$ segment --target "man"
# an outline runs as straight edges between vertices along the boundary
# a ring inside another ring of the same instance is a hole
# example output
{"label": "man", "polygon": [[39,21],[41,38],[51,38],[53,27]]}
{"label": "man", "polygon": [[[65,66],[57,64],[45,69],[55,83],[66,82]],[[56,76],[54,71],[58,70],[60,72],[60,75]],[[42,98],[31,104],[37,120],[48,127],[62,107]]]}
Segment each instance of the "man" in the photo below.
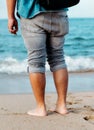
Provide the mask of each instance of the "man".
{"label": "man", "polygon": [[68,32],[68,26],[67,9],[65,8],[60,10],[52,11],[48,11],[43,8],[38,2],[38,0],[5,0],[7,1],[8,19],[8,28],[11,33],[15,34],[18,30],[18,25],[17,21],[15,17],[15,7],[17,2],[17,13],[20,18],[21,22],[21,28],[22,34],[28,53],[28,70],[31,84],[35,97],[37,105],[36,109],[26,112],[30,115],[37,116],[46,116],[47,112],[45,102],[45,86],[46,82],[45,77],[45,61],[47,57],[47,59],[50,66],[50,70],[52,71],[53,75],[54,82],[56,87],[58,97],[57,99],[55,111],[62,115],[68,113],[66,106],[66,99],[68,84],[68,74],[67,69],[64,58],[63,45],[64,47],[64,37]]}

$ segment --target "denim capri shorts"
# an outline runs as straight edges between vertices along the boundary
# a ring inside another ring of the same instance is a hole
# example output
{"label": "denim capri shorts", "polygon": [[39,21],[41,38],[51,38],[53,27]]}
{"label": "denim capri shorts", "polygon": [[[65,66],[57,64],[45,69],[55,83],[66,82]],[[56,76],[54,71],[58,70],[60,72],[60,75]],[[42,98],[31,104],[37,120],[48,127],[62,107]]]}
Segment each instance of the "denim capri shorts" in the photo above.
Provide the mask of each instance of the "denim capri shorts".
{"label": "denim capri shorts", "polygon": [[21,30],[22,36],[24,40],[25,45],[27,49],[28,55],[28,69],[29,73],[39,72],[41,73],[45,73],[45,66],[46,60],[47,60],[50,66],[50,70],[53,72],[63,68],[66,68],[66,64],[64,58],[64,52],[63,48],[64,44],[64,36],[68,33],[69,29],[68,19],[66,11],[57,12],[49,12],[41,13],[30,19],[21,18]]}

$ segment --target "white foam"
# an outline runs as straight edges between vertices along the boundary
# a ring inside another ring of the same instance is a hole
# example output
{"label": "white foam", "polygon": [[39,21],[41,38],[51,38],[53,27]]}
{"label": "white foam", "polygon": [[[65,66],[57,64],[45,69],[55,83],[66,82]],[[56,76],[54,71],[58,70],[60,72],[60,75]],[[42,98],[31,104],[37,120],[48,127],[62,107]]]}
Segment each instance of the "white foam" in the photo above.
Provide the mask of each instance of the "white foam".
{"label": "white foam", "polygon": [[0,72],[3,73],[9,73],[10,75],[10,73],[14,74],[17,73],[21,73],[26,72],[27,60],[19,61],[18,60],[11,57],[6,58],[5,60],[1,61],[0,66]]}
{"label": "white foam", "polygon": [[[27,70],[27,59],[26,59],[22,61],[17,60],[17,59],[10,57],[5,58],[4,60],[0,60],[0,73],[16,74],[24,73],[28,73],[26,72]],[[72,72],[79,71],[85,71],[94,70],[94,58],[78,57],[72,58],[74,57],[65,56],[65,58],[68,68],[69,71],[74,71]],[[46,65],[46,70],[49,71],[50,69],[49,65],[48,64],[47,62]]]}
{"label": "white foam", "polygon": [[67,56],[65,57],[68,68],[69,71],[85,71],[94,70],[94,58],[80,57],[70,58],[72,57]]}

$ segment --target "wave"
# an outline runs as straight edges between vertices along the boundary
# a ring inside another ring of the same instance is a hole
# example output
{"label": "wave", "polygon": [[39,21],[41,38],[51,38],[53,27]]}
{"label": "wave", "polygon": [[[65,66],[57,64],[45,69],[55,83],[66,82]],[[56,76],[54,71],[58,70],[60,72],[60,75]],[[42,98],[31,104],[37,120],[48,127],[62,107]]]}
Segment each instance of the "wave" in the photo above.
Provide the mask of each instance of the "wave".
{"label": "wave", "polygon": [[[79,57],[75,57],[65,56],[65,58],[69,73],[70,72],[74,72],[87,71],[92,71],[90,70],[94,71],[94,58]],[[3,60],[0,60],[0,73],[15,74],[27,73],[27,59],[20,61],[12,57],[8,57]],[[49,71],[50,69],[49,65],[48,64],[47,62],[46,65],[46,70]]]}
{"label": "wave", "polygon": [[68,56],[66,56],[65,59],[66,59],[66,63],[68,67],[68,70],[73,72],[78,71],[94,71],[94,58],[90,57],[92,58],[86,57],[81,57],[83,56],[73,58]]}
{"label": "wave", "polygon": [[8,35],[6,31],[6,35],[4,32],[4,34],[0,34],[0,38],[3,38],[8,37],[6,38],[15,37],[13,38],[17,37],[19,38],[20,37],[21,39],[21,34],[14,35],[9,33]]}
{"label": "wave", "polygon": [[4,73],[13,74],[26,73],[27,60],[19,61],[17,59],[10,57],[5,58],[4,60],[0,60],[0,73]]}
{"label": "wave", "polygon": [[89,41],[94,40],[94,38],[92,36],[91,38],[87,37],[88,38],[84,37],[72,37],[74,38],[69,38],[69,40],[73,40],[82,41],[87,41],[88,40]]}

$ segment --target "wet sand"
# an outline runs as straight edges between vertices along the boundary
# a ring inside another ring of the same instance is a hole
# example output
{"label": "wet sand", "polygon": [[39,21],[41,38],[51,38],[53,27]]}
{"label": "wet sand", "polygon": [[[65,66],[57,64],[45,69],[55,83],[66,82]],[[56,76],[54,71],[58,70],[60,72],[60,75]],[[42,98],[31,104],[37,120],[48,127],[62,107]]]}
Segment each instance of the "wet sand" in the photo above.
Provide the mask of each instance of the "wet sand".
{"label": "wet sand", "polygon": [[[30,84],[29,79],[27,74],[13,74],[15,75],[7,74],[0,74],[0,94],[21,94],[32,93],[32,90]],[[69,80],[68,91],[71,92],[83,92],[94,91],[94,72],[81,73],[77,73],[78,72],[74,73],[69,73]],[[52,77],[52,74],[49,72],[47,72],[46,75],[46,91],[47,93],[51,92],[53,92],[51,93],[56,92],[54,84]]]}

